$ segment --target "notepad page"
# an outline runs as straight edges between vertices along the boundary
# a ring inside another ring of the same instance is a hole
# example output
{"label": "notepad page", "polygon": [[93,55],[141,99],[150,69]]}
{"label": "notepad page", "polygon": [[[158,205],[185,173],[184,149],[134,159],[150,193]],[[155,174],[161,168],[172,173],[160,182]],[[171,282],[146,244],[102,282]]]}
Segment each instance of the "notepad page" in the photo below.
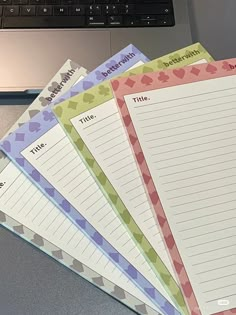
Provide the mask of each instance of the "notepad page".
{"label": "notepad page", "polygon": [[[44,177],[50,183],[59,191],[70,204],[82,214],[84,218],[88,220],[104,238],[109,239],[110,244],[128,260],[153,286],[159,290],[166,299],[173,303],[155,274],[137,247],[135,242],[130,235],[100,189],[90,172],[59,124],[50,129],[28,147],[21,152],[21,153]],[[38,152],[34,150],[39,144],[44,144],[43,149]]]}
{"label": "notepad page", "polygon": [[[112,99],[72,119],[71,121],[90,151],[101,167],[130,212],[132,216],[147,238],[150,242],[152,246],[164,262],[171,273],[176,278],[173,268],[164,245],[160,231],[157,226],[155,215],[149,202],[132,151],[130,147],[129,142],[114,99]],[[93,115],[96,119],[84,122],[84,118]]]}
{"label": "notepad page", "polygon": [[[235,196],[236,184],[236,75],[232,76],[214,79],[130,95],[124,97],[156,188],[166,215],[178,249],[180,253],[197,300],[203,315],[216,313],[236,307],[236,235],[235,231],[236,223],[236,200]],[[147,97],[147,101],[138,101],[136,97]]]}
{"label": "notepad page", "polygon": [[[72,119],[71,122],[78,132],[92,154],[102,169],[130,212],[132,216],[147,238],[152,246],[161,258],[175,279],[176,277],[172,264],[165,247],[160,231],[158,227],[153,209],[149,202],[143,183],[143,182],[130,146],[126,131],[124,128],[119,112],[117,108],[115,99],[110,100]],[[193,64],[207,63],[205,58]],[[91,116],[97,117],[93,120],[84,119]]]}
{"label": "notepad page", "polygon": [[33,185],[21,171],[16,168],[13,163],[9,163],[0,175],[0,182],[5,184],[0,188],[0,207],[5,213],[33,231],[87,266],[98,273],[141,300],[151,307],[156,309],[152,302],[113,264],[68,218],[51,202],[41,192],[37,187]]}

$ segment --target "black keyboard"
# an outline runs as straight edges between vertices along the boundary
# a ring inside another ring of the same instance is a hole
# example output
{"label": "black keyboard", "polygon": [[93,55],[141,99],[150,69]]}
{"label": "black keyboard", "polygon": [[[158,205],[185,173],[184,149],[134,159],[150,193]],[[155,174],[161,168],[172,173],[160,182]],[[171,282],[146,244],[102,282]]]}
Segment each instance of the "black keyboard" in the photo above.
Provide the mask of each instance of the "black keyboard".
{"label": "black keyboard", "polygon": [[0,0],[0,28],[6,29],[33,28],[93,28],[146,27],[160,27],[173,26],[175,23],[173,5],[172,0]]}

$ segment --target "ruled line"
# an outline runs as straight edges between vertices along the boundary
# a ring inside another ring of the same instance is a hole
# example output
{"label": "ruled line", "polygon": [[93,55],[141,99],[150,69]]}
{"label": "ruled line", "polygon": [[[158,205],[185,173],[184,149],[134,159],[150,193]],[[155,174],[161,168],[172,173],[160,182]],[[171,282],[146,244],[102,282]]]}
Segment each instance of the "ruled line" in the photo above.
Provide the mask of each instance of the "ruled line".
{"label": "ruled line", "polygon": [[47,153],[52,149],[58,144],[66,138],[67,138],[66,134],[64,137],[59,140],[46,151],[44,152],[35,159],[37,160],[41,158],[41,157]]}
{"label": "ruled line", "polygon": [[[160,111],[167,110],[179,107],[186,106],[194,104],[201,103],[203,102],[202,100],[197,101],[191,102],[176,105],[167,107],[166,105],[164,108],[159,108],[159,105],[157,110],[154,110],[156,109],[149,111],[143,111],[136,114],[138,115],[142,114],[143,115],[152,113],[156,111]],[[183,111],[181,112],[187,112],[189,111],[203,109],[216,106],[218,105],[222,105],[222,103],[221,103],[217,104],[207,106],[199,107],[198,107],[191,110]],[[204,102],[209,101],[214,100],[220,100],[218,99],[234,96],[236,96],[236,94],[230,94],[232,95],[228,95],[214,98],[206,99],[205,100],[204,98]],[[148,106],[151,105],[158,105],[162,103],[150,103],[152,104],[148,104]],[[232,100],[232,101],[228,103],[231,103],[235,100]],[[144,120],[148,120],[148,118],[146,119],[142,119]],[[223,104],[227,104],[225,103],[223,103]],[[154,117],[157,118],[159,117]]]}
{"label": "ruled line", "polygon": [[87,129],[95,125],[96,125],[101,122],[105,122],[103,121],[106,120],[106,119],[118,114],[119,114],[118,111],[116,112],[111,114],[103,118],[98,120],[99,121],[96,121],[93,123],[83,128],[86,129]]}
{"label": "ruled line", "polygon": [[[197,94],[195,95],[188,96],[172,99],[170,100],[169,98],[167,101],[157,102],[159,103],[154,102],[156,103],[151,103],[147,105],[148,104],[142,105],[140,104],[136,106],[133,107],[138,109],[144,107],[151,106],[155,105],[156,106],[161,104],[168,103],[171,101],[175,101],[179,100],[188,99],[194,97],[206,95],[212,94],[220,92],[230,91],[231,90],[235,90],[235,88],[228,88],[230,89],[217,90],[209,92]],[[233,93],[232,95],[234,95]],[[172,108],[171,106],[170,108]]]}

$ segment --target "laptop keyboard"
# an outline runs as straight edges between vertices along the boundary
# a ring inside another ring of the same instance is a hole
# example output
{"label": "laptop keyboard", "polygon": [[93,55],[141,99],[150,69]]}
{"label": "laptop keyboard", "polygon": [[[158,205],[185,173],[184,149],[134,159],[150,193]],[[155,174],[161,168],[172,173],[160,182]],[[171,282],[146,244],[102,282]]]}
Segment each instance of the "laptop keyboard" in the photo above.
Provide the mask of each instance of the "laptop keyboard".
{"label": "laptop keyboard", "polygon": [[161,27],[172,26],[175,24],[173,6],[172,0],[0,0],[0,28],[11,28],[15,29],[22,28],[94,28],[145,27]]}

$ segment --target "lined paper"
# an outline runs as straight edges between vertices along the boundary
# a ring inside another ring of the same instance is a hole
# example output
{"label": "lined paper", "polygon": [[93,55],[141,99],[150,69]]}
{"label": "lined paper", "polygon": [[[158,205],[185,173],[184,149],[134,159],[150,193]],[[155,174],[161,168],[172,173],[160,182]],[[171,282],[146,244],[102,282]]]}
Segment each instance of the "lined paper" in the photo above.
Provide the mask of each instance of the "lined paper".
{"label": "lined paper", "polygon": [[[173,303],[155,274],[137,247],[135,242],[131,237],[112,207],[109,203],[80,157],[67,137],[61,126],[57,124],[20,153],[45,177],[48,182],[56,188],[72,206],[80,212],[96,229],[100,234],[110,242],[115,249],[119,252],[156,288],[157,288],[166,299]],[[44,147],[36,154],[33,153],[35,147],[40,144],[44,144]]]}
{"label": "lined paper", "polygon": [[[100,104],[91,109],[71,119],[71,123],[81,137],[91,153],[102,169],[122,200],[137,224],[143,232],[153,248],[165,264],[174,278],[176,277],[172,264],[167,252],[156,220],[156,216],[152,207],[149,202],[137,165],[130,146],[126,131],[121,120],[119,112],[117,108],[115,98]],[[96,119],[84,122],[83,118],[92,116]],[[192,64],[199,64],[207,62],[204,58]]]}
{"label": "lined paper", "polygon": [[[150,204],[143,185],[141,177],[128,140],[127,135],[122,122],[114,98],[72,119],[71,122],[78,132],[92,154],[104,172],[123,201],[126,207],[153,247],[174,277],[176,278],[171,262],[169,258],[157,223],[155,217],[152,206]],[[92,115],[97,118],[81,124],[81,120],[86,116]]]}
{"label": "lined paper", "polygon": [[2,210],[11,217],[41,236],[90,268],[127,291],[132,294],[148,305],[155,309],[157,309],[148,298],[116,267],[114,265],[71,221],[42,194],[40,190],[33,185],[22,172],[15,167],[13,163],[9,163],[0,175],[0,182],[6,183],[0,190],[0,205]]}
{"label": "lined paper", "polygon": [[[187,272],[199,305],[203,315],[216,313],[236,307],[236,235],[235,231],[236,223],[236,200],[235,196],[236,188],[236,118],[236,76],[220,78],[193,83],[125,96],[125,100],[156,188]],[[147,97],[147,101],[135,102],[135,97]]]}

